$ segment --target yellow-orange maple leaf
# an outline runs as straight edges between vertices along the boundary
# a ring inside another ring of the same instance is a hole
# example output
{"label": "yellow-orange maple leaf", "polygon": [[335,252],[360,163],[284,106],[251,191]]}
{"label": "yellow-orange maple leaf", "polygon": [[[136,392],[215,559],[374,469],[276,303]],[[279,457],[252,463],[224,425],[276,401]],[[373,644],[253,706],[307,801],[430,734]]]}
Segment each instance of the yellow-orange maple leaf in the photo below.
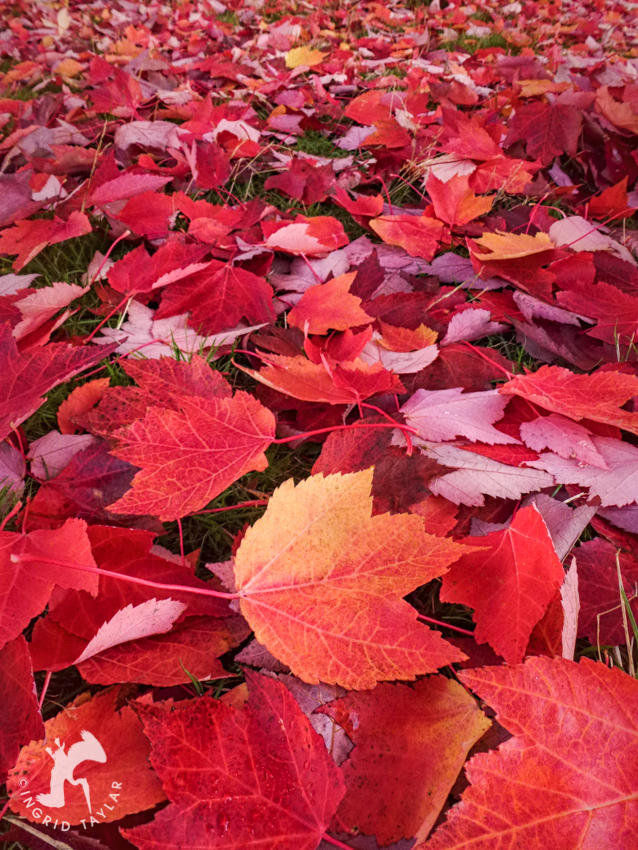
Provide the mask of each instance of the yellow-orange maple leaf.
{"label": "yellow-orange maple leaf", "polygon": [[286,68],[293,69],[302,66],[312,67],[321,63],[327,54],[323,52],[306,46],[291,49],[286,55]]}
{"label": "yellow-orange maple leaf", "polygon": [[468,548],[451,540],[426,534],[422,518],[405,514],[372,516],[371,488],[373,468],[352,474],[316,475],[296,485],[289,479],[274,494],[264,515],[247,533],[236,555],[235,574],[242,612],[262,644],[306,683],[337,683],[349,689],[367,689],[382,680],[413,679],[459,659],[462,653],[417,621],[417,613],[402,597],[441,574]]}
{"label": "yellow-orange maple leaf", "polygon": [[487,233],[472,243],[486,251],[479,254],[473,251],[482,261],[497,261],[521,258],[553,249],[554,244],[548,235],[542,232],[538,232],[534,236],[497,231],[493,233]]}

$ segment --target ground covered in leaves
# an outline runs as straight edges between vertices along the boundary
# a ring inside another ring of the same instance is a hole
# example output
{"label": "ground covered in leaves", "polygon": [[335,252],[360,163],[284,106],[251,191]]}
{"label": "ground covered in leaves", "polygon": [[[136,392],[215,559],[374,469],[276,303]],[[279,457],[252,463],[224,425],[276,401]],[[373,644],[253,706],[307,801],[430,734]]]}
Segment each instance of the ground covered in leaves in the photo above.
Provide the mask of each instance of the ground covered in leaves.
{"label": "ground covered in leaves", "polygon": [[212,848],[456,850],[635,850],[638,818],[638,260],[638,33],[635,4],[627,2],[294,2],[1,0],[0,17],[0,767],[3,846],[92,850]]}

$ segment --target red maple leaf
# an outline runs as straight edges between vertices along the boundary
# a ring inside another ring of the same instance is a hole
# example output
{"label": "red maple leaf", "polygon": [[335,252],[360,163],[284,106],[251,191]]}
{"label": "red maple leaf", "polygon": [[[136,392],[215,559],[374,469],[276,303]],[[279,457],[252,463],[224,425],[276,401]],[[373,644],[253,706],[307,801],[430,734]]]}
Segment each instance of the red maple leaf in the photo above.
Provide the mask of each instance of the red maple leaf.
{"label": "red maple leaf", "polygon": [[75,376],[84,369],[94,365],[115,350],[115,345],[101,346],[73,347],[63,343],[51,343],[43,347],[37,347],[22,353],[18,351],[11,329],[5,325],[0,331],[0,440],[31,415],[44,403],[43,395],[57,385]]}
{"label": "red maple leaf", "polygon": [[251,700],[240,710],[207,696],[178,704],[138,705],[137,710],[151,744],[151,762],[171,803],[151,823],[122,832],[140,850],[182,848],[196,844],[203,848],[258,845],[267,850],[316,850],[343,795],[343,779],[321,739],[284,685],[262,675],[246,672]]}

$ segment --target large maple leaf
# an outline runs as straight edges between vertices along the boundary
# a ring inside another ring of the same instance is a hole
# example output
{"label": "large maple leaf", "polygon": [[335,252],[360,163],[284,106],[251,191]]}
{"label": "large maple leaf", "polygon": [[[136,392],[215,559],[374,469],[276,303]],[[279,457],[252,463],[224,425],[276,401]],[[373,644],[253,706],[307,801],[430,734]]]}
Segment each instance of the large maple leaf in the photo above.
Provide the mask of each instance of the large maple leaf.
{"label": "large maple leaf", "polygon": [[319,709],[320,713],[331,717],[342,726],[356,747],[342,767],[347,791],[337,813],[336,822],[375,836],[382,846],[406,838],[425,838],[432,828],[471,747],[491,725],[472,697],[457,683],[437,675],[412,686],[380,684],[371,691],[351,693]]}
{"label": "large maple leaf", "polygon": [[460,679],[496,710],[498,721],[514,736],[495,751],[474,756],[465,769],[472,786],[464,793],[461,803],[450,811],[446,822],[426,845],[429,850],[501,850],[518,847],[528,850],[603,850],[635,850],[638,809],[638,682],[619,670],[583,658],[579,664],[559,658],[532,657],[522,665],[490,667],[461,672]]}
{"label": "large maple leaf", "polygon": [[483,544],[486,548],[459,559],[444,577],[441,592],[441,601],[467,604],[475,609],[474,619],[477,624],[475,638],[478,643],[487,643],[510,664],[522,661],[533,628],[542,617],[550,601],[563,582],[564,572],[543,519],[536,507],[531,506],[518,511],[508,528],[479,537],[467,538],[467,542],[477,547]]}
{"label": "large maple leaf", "polygon": [[587,419],[618,427],[638,435],[638,414],[620,409],[628,400],[638,393],[638,376],[612,371],[598,371],[588,375],[578,375],[565,368],[556,366],[542,366],[538,371],[524,375],[518,375],[498,389],[502,393],[518,395],[545,409],[577,420]]}
{"label": "large maple leaf", "polygon": [[154,317],[158,319],[190,312],[189,324],[203,334],[214,334],[226,329],[235,327],[243,317],[252,323],[266,323],[274,320],[273,290],[265,280],[247,270],[213,260],[206,268],[168,287],[163,293],[161,305]]}
{"label": "large maple leaf", "polygon": [[32,349],[24,353],[19,353],[10,326],[0,327],[0,440],[33,413],[44,403],[43,394],[87,368],[95,364],[115,350],[115,346],[98,347],[90,346],[79,348],[62,343],[54,343]]}
{"label": "large maple leaf", "polygon": [[381,679],[413,679],[459,658],[458,653],[437,634],[418,623],[416,612],[402,597],[440,574],[467,549],[459,543],[425,534],[423,520],[417,516],[383,514],[372,517],[372,469],[347,475],[315,475],[295,486],[293,479],[286,482],[272,495],[265,515],[247,532],[236,554],[235,575],[241,610],[255,632],[257,639],[304,681],[334,683],[353,689],[370,688]]}
{"label": "large maple leaf", "polygon": [[125,514],[150,514],[164,521],[173,520],[200,509],[248,471],[265,469],[268,464],[264,451],[275,436],[275,422],[273,414],[246,392],[237,392],[233,398],[205,398],[183,396],[178,411],[155,407],[149,408],[144,417],[115,432],[117,445],[112,454],[141,468],[133,480],[132,489],[110,507],[111,512]]}
{"label": "large maple leaf", "polygon": [[560,98],[558,103],[545,103],[538,101],[517,106],[516,110],[509,125],[509,129],[504,144],[508,146],[519,140],[525,141],[528,155],[539,160],[543,166],[549,165],[555,157],[566,153],[572,156],[576,154],[579,137],[583,126],[583,111],[568,103],[560,103]]}
{"label": "large maple leaf", "polygon": [[124,836],[141,850],[181,850],[186,847],[213,848],[261,848],[265,850],[316,850],[344,793],[342,777],[323,742],[284,685],[262,675],[246,672],[251,698],[242,711],[206,696],[180,704],[139,705],[137,709],[151,744],[151,761],[172,804],[160,812],[151,823],[123,831]]}

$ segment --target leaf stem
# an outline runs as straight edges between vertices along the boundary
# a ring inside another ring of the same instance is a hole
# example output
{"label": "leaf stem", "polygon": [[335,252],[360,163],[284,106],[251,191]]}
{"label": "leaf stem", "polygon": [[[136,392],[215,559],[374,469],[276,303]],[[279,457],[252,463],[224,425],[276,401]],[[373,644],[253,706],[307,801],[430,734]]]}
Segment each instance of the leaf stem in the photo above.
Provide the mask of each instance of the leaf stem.
{"label": "leaf stem", "polygon": [[414,434],[418,436],[418,432],[409,426],[401,425],[401,423],[388,424],[384,423],[371,423],[367,424],[356,422],[347,425],[335,426],[300,433],[289,437],[274,439],[270,442],[273,444],[284,444],[319,434],[342,430],[353,430],[365,428],[394,428]]}
{"label": "leaf stem", "polygon": [[229,593],[194,587],[149,581],[141,578],[107,570],[94,566],[71,563],[28,554],[18,555],[13,554],[10,559],[14,563],[32,561],[49,564],[55,566],[74,569],[128,582],[156,589],[227,599],[235,599],[240,598],[240,593]]}
{"label": "leaf stem", "polygon": [[52,674],[52,670],[47,671],[42,690],[38,703],[38,707],[41,712],[49,685],[51,680]]}

